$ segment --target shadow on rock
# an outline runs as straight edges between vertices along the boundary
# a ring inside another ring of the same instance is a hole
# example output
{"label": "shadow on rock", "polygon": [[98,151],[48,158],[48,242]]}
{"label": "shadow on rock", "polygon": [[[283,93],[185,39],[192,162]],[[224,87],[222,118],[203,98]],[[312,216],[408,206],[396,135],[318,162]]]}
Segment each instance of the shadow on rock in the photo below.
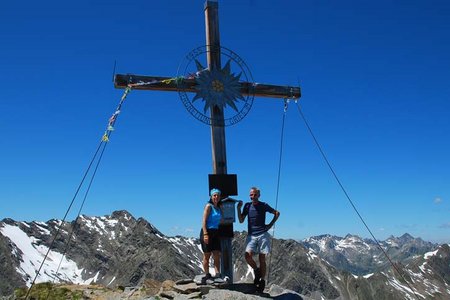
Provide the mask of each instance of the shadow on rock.
{"label": "shadow on rock", "polygon": [[224,285],[219,287],[219,289],[225,289],[230,291],[234,291],[246,294],[252,294],[264,298],[274,299],[281,300],[303,300],[303,298],[298,294],[294,292],[280,288],[280,287],[272,285],[268,292],[258,292],[254,284],[250,283],[235,283],[231,284]]}

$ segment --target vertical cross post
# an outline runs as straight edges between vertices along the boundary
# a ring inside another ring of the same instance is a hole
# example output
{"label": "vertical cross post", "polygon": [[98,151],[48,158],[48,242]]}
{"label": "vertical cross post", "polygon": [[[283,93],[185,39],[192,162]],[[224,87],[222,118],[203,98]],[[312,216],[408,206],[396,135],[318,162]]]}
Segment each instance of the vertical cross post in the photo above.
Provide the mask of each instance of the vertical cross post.
{"label": "vertical cross post", "polygon": [[[212,150],[213,174],[227,174],[226,147],[225,138],[224,115],[223,107],[215,105],[210,111],[211,118],[212,122],[211,127],[211,140]],[[210,71],[221,68],[220,45],[219,25],[218,16],[218,2],[208,1],[205,4],[206,43],[207,45],[207,58],[208,68]]]}
{"label": "vertical cross post", "polygon": [[[210,109],[211,121],[211,138],[212,152],[213,174],[227,174],[226,145],[225,140],[224,107],[220,107],[216,105]],[[207,59],[208,69],[211,71],[221,69],[220,37],[219,30],[218,3],[214,1],[206,1],[205,6],[206,43],[207,47]],[[221,237],[221,273],[229,278],[232,283],[233,281],[232,246],[231,237]],[[229,224],[226,226],[231,226],[231,233],[233,230],[233,224]]]}

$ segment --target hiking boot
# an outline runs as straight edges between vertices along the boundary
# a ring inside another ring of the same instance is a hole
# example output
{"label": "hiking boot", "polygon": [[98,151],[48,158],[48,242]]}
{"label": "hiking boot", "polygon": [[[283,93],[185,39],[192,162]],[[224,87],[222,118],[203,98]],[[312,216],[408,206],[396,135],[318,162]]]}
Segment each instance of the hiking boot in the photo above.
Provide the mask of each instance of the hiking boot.
{"label": "hiking boot", "polygon": [[203,278],[202,276],[201,283],[203,285],[207,284],[207,280],[210,280],[212,277],[210,273],[207,273]]}
{"label": "hiking boot", "polygon": [[216,273],[214,277],[212,278],[214,281],[214,283],[220,283],[218,284],[225,283],[225,281],[222,277],[221,273]]}
{"label": "hiking boot", "polygon": [[262,293],[264,291],[265,287],[265,281],[266,280],[262,279],[259,281],[259,285],[257,287],[258,291]]}
{"label": "hiking boot", "polygon": [[254,269],[254,284],[257,285],[259,284],[261,277],[261,273],[259,268],[255,268],[257,269]]}

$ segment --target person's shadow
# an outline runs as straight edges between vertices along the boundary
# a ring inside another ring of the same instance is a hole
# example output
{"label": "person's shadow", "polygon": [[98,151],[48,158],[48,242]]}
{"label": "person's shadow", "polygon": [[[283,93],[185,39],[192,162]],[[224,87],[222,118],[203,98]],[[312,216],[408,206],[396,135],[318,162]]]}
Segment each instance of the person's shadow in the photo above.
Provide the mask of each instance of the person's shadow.
{"label": "person's shadow", "polygon": [[246,294],[252,294],[267,298],[269,298],[279,300],[303,300],[303,298],[297,294],[292,293],[288,292],[275,296],[272,296],[268,293],[261,292],[257,291],[257,290],[254,284],[250,283],[234,283],[232,284],[228,284],[220,286],[221,289],[226,289],[228,290],[240,292]]}

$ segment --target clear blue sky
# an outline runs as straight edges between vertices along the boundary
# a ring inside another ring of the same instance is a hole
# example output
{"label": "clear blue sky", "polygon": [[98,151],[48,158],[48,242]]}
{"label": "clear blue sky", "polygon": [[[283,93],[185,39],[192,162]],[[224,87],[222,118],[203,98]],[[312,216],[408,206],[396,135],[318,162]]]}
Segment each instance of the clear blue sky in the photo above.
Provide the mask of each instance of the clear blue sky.
{"label": "clear blue sky", "polygon": [[[300,102],[304,113],[336,172],[357,207],[378,239],[407,232],[434,242],[450,242],[450,1],[219,1],[221,44],[237,53],[248,65],[256,82],[286,85],[301,85],[303,94]],[[117,73],[175,76],[180,62],[188,51],[205,44],[204,0],[181,1],[10,1],[3,3],[0,12],[0,158],[0,217],[26,221],[62,218],[123,92],[114,88],[112,81],[113,64],[117,61]],[[167,235],[198,236],[203,206],[208,198],[207,175],[212,172],[210,130],[187,112],[176,93],[166,92],[132,91],[125,102],[83,211],[87,215],[106,215],[115,210],[126,209],[136,217],[144,217]],[[299,239],[326,233],[343,236],[348,233],[369,236],[328,169],[299,116],[295,104],[291,104],[286,115],[285,139],[278,205],[281,215],[274,234],[278,237]],[[263,200],[275,207],[283,101],[256,97],[251,111],[243,121],[226,129],[228,172],[238,174],[239,199],[248,200],[248,188],[254,185],[261,187]],[[68,219],[74,218],[79,206],[78,199]],[[246,230],[246,224],[236,224],[235,230]]]}

